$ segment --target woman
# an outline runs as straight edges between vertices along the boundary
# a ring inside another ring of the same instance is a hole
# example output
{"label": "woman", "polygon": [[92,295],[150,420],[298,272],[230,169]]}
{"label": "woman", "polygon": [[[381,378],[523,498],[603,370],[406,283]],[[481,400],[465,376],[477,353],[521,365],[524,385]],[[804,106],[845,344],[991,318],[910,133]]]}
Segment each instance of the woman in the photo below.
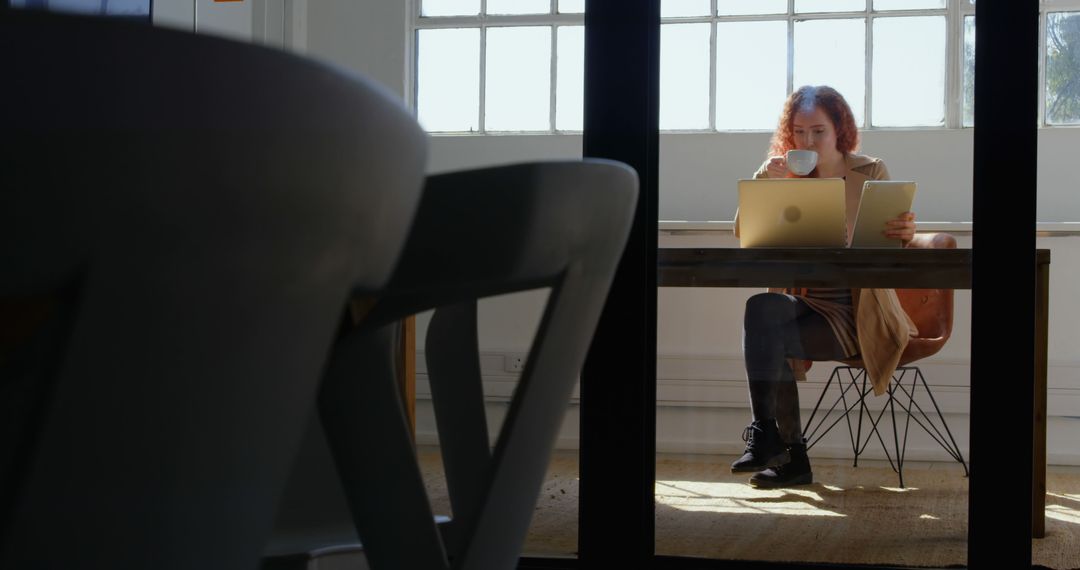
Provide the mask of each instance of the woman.
{"label": "woman", "polygon": [[[744,353],[753,419],[742,435],[747,444],[744,454],[731,465],[732,472],[756,472],[749,481],[756,487],[772,488],[812,483],[812,474],[801,429],[796,379],[805,379],[805,361],[841,360],[858,355],[864,359],[873,378],[891,374],[913,328],[891,290],[812,289],[771,290],[748,299],[744,319]],[[865,180],[888,180],[888,171],[880,159],[856,154],[860,137],[850,108],[838,91],[826,86],[803,86],[788,97],[766,159],[754,178],[794,177],[787,168],[785,153],[792,149],[814,150],[818,155],[817,166],[808,176],[845,179],[846,215],[849,241]],[[883,234],[907,244],[915,234],[914,213],[907,212],[886,223]]]}

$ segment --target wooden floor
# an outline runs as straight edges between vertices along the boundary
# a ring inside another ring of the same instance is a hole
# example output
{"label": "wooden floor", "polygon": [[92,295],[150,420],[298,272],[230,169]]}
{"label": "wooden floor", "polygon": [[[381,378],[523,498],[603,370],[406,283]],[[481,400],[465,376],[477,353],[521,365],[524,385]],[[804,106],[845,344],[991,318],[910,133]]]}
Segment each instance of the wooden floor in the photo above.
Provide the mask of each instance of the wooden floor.
{"label": "wooden floor", "polygon": [[[813,459],[814,485],[785,490],[760,491],[746,484],[747,474],[732,475],[727,465],[735,458],[715,455],[660,455],[657,459],[656,553],[703,558],[881,564],[942,567],[966,565],[967,531],[967,481],[958,463],[907,462],[904,467],[906,488],[899,489],[896,475],[885,462],[862,459],[857,469],[847,460]],[[526,554],[547,557],[576,557],[578,457],[572,452],[558,452],[553,461],[541,493],[526,546]],[[1047,538],[1032,541],[1034,563],[1055,569],[1080,569],[1080,467],[1050,467],[1048,481]],[[438,514],[449,511],[437,448],[422,448],[420,454],[433,505]]]}

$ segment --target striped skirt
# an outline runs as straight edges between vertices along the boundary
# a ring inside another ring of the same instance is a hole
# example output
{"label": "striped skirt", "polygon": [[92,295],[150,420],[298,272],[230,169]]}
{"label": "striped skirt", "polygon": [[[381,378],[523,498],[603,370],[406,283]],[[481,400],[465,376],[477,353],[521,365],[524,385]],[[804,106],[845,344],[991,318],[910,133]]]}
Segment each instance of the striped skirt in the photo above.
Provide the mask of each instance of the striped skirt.
{"label": "striped skirt", "polygon": [[850,289],[824,288],[803,288],[799,289],[786,289],[785,293],[800,297],[813,310],[825,318],[847,357],[853,357],[859,354],[853,303]]}

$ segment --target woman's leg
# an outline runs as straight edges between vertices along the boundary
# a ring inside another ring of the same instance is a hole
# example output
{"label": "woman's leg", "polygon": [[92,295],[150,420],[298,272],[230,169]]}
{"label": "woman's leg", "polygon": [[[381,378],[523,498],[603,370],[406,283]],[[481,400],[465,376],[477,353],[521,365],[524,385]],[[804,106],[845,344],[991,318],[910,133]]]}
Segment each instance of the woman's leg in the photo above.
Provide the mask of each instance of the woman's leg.
{"label": "woman's leg", "polygon": [[790,460],[788,446],[802,444],[802,437],[797,388],[787,359],[831,360],[844,357],[843,352],[826,320],[798,297],[776,293],[763,293],[751,297],[747,303],[744,321],[744,356],[754,422],[743,433],[747,443],[746,451],[732,466],[732,471],[755,471],[780,465]]}
{"label": "woman's leg", "polygon": [[[790,358],[817,361],[839,360],[845,357],[844,349],[836,339],[826,319],[813,310],[804,302],[796,298],[796,304],[800,307],[796,322],[801,346],[792,346],[789,350]],[[783,441],[789,445],[801,443],[803,437],[797,384],[792,377],[791,380],[773,383],[773,397],[778,428]],[[786,372],[790,377],[790,367],[785,367]]]}

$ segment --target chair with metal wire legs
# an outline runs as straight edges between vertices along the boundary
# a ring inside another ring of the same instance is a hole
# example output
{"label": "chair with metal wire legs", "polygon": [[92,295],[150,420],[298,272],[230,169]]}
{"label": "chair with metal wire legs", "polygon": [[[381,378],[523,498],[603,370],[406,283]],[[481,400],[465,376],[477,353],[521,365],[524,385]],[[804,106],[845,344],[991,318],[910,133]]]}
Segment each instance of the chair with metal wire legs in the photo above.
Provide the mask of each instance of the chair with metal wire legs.
{"label": "chair with metal wire legs", "polygon": [[[834,368],[804,428],[808,450],[842,421],[847,425],[855,465],[873,438],[880,442],[891,467],[898,474],[900,487],[904,487],[903,470],[908,438],[912,422],[919,426],[955,460],[961,464],[967,477],[968,468],[961,451],[920,368],[908,364],[936,353],[942,348],[951,334],[953,319],[953,291],[949,289],[897,289],[896,293],[902,307],[918,328],[918,336],[910,339],[886,391],[887,398],[881,408],[875,411],[868,407],[866,397],[874,392],[861,360],[844,360],[845,365]],[[944,233],[916,234],[908,247],[925,248],[956,248],[955,237]],[[887,412],[891,421],[893,454],[878,427]],[[832,404],[819,416],[824,401],[834,385],[838,394]],[[921,386],[929,403],[925,407],[915,398]],[[857,418],[851,418],[852,412],[857,413]]]}

